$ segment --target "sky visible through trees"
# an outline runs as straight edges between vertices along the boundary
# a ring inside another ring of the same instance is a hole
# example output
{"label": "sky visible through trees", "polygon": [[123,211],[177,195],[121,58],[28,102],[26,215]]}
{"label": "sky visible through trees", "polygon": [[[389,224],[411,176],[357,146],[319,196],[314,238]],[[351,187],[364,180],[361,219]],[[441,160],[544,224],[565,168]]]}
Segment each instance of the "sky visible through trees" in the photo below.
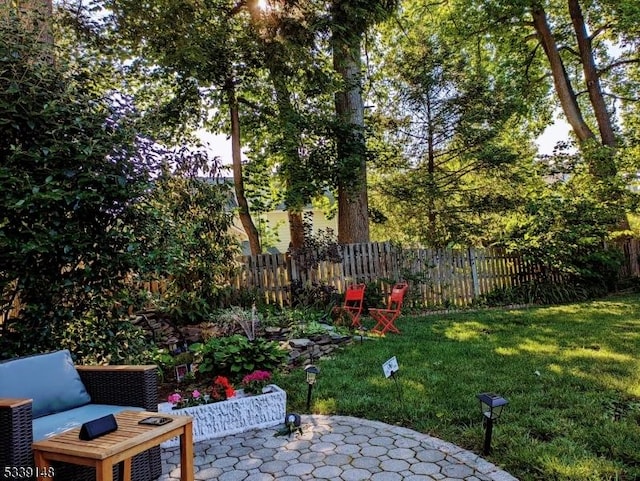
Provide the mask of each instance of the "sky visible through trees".
{"label": "sky visible through trees", "polygon": [[[564,121],[558,118],[552,125],[548,126],[540,136],[535,140],[538,147],[538,152],[543,155],[551,155],[558,141],[566,141],[570,136],[570,126]],[[205,131],[199,131],[198,136],[204,143],[209,145],[209,150],[211,155],[218,156],[222,161],[224,165],[231,165],[231,143],[225,134],[215,134]]]}

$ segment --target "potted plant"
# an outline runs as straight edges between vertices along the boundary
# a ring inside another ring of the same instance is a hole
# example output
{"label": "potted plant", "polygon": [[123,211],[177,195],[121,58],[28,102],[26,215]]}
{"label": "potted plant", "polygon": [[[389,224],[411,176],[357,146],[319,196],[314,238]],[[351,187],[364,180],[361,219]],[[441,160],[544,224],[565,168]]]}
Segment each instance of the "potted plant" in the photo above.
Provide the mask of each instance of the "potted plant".
{"label": "potted plant", "polygon": [[236,394],[235,390],[227,378],[223,376],[217,376],[214,380],[212,386],[209,391],[203,393],[197,389],[193,390],[190,394],[183,394],[179,392],[175,392],[168,397],[168,403],[172,405],[172,409],[174,410],[222,401],[231,398]]}
{"label": "potted plant", "polygon": [[[187,415],[193,418],[193,436],[194,442],[240,433],[253,429],[258,429],[276,426],[281,423],[286,411],[286,393],[276,385],[269,385],[271,391],[267,393],[256,392],[256,395],[240,397],[227,378],[223,376],[216,376],[209,391],[196,390],[186,393],[176,392],[169,396],[166,402],[159,405],[157,411],[179,415]],[[178,438],[163,442],[162,447],[173,447],[179,444]],[[263,379],[257,379],[249,383],[257,388],[267,381]],[[264,374],[255,377],[265,378]]]}

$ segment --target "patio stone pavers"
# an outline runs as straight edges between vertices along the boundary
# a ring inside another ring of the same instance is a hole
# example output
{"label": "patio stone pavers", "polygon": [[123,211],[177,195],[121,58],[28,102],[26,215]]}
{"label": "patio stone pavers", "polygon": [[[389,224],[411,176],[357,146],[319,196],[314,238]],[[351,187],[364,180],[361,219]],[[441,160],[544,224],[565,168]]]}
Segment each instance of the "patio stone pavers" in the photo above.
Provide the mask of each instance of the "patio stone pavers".
{"label": "patio stone pavers", "polygon": [[[277,429],[262,429],[200,442],[195,445],[195,480],[200,481],[265,481],[322,480],[351,481],[368,480],[393,481],[398,480],[421,481],[518,481],[514,477],[472,452],[430,436],[405,428],[352,417],[338,416],[302,415],[303,433],[280,438],[274,437]],[[162,449],[163,473],[157,481],[179,481],[179,447]],[[230,449],[220,449],[223,445]]]}

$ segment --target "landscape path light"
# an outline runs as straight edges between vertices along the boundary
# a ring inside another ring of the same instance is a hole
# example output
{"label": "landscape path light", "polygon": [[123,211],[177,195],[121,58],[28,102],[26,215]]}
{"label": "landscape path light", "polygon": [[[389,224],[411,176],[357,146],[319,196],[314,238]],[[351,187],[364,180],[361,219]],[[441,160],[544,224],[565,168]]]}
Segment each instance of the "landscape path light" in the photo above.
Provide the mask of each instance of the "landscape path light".
{"label": "landscape path light", "polygon": [[356,332],[357,332],[359,336],[360,344],[363,344],[364,336],[367,330],[364,326],[361,325],[357,327]]}
{"label": "landscape path light", "polygon": [[488,392],[476,395],[480,402],[481,411],[483,415],[485,423],[485,436],[483,453],[486,455],[490,453],[491,449],[491,440],[493,427],[493,423],[500,417],[504,408],[508,404],[508,400],[496,394]]}
{"label": "landscape path light", "polygon": [[167,341],[169,352],[173,354],[178,353],[179,353],[178,343],[178,339],[174,337],[170,337]]}
{"label": "landscape path light", "polygon": [[308,364],[304,369],[306,376],[306,381],[308,385],[307,402],[307,412],[310,408],[311,400],[313,385],[315,384],[317,376],[321,370],[318,367],[312,364]]}

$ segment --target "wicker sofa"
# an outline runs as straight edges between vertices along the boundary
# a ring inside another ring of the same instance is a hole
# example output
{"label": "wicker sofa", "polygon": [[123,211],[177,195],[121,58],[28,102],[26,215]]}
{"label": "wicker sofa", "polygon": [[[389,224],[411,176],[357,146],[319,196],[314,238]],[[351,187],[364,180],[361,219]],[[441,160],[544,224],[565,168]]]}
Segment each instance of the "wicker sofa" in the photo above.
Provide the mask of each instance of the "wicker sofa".
{"label": "wicker sofa", "polygon": [[[33,441],[79,425],[108,413],[114,413],[129,408],[157,411],[158,404],[156,366],[74,366],[68,350],[0,362],[0,434],[0,479],[10,479],[11,473],[5,471],[5,467],[34,466],[31,445]],[[153,481],[161,475],[160,447],[156,447],[133,458],[132,481]],[[60,463],[54,464],[56,480],[71,481],[95,481],[95,471],[91,468]],[[118,480],[118,471],[114,468],[114,480]]]}

